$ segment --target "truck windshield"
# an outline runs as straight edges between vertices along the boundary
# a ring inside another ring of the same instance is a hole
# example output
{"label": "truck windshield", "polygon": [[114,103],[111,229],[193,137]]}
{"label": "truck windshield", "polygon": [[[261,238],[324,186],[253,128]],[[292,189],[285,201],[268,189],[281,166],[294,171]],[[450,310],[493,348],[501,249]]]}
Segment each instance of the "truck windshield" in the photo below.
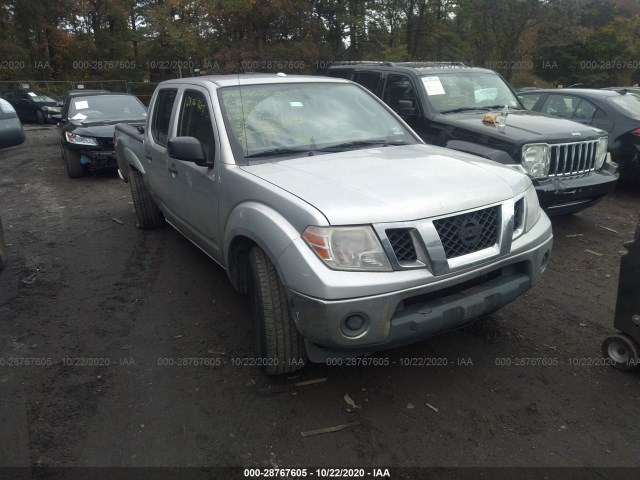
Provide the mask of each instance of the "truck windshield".
{"label": "truck windshield", "polygon": [[247,158],[276,159],[283,156],[328,153],[352,149],[415,143],[419,142],[401,123],[370,94],[354,84],[322,83],[285,83],[223,87],[218,92],[227,129],[233,147],[237,154]]}
{"label": "truck windshield", "polygon": [[464,70],[459,72],[443,73],[436,75],[428,75],[421,77],[423,85],[426,91],[429,101],[435,110],[441,113],[446,113],[456,111],[496,108],[507,106],[511,108],[522,108],[517,98],[499,75],[488,73],[472,73]]}

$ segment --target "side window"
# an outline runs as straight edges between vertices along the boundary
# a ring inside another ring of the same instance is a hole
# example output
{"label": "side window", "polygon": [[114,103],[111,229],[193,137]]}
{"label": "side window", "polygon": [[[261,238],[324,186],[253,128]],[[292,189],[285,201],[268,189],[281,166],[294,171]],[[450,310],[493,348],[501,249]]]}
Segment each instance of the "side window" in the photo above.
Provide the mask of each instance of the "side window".
{"label": "side window", "polygon": [[187,90],[184,95],[181,107],[177,136],[185,136],[194,137],[200,141],[208,158],[210,149],[214,144],[214,136],[210,112],[205,96],[200,92]]}
{"label": "side window", "polygon": [[171,118],[171,114],[177,93],[177,90],[172,89],[170,90],[163,90],[159,92],[155,104],[151,128],[151,133],[155,142],[162,146],[166,146],[168,139],[169,127]]}
{"label": "side window", "polygon": [[592,120],[596,112],[597,108],[591,103],[583,99],[579,103],[573,115],[573,118],[579,120]]}
{"label": "side window", "polygon": [[580,100],[580,99],[569,95],[551,94],[548,97],[542,107],[541,112],[565,118],[571,118]]}
{"label": "side window", "polygon": [[412,83],[409,78],[403,75],[392,74],[388,76],[383,96],[383,101],[389,105],[392,109],[398,113],[405,115],[413,108],[417,113],[418,104],[416,91]]}
{"label": "side window", "polygon": [[542,94],[520,94],[519,96],[524,105],[526,109],[531,110]]}
{"label": "side window", "polygon": [[360,72],[355,74],[353,81],[363,86],[372,92],[372,93],[377,94],[380,81],[381,77],[381,73],[367,72]]}

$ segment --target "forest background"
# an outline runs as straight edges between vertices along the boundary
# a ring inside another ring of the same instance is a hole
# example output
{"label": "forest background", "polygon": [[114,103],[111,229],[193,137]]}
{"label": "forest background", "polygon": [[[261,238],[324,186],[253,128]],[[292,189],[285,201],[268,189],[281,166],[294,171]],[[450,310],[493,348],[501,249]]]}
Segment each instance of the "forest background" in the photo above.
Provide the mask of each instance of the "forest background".
{"label": "forest background", "polygon": [[640,81],[640,0],[287,0],[0,0],[0,80],[119,80],[151,82],[182,76],[252,71],[320,74],[336,61],[382,60],[395,61],[460,61],[498,71],[516,87],[582,84],[593,87],[631,85]]}

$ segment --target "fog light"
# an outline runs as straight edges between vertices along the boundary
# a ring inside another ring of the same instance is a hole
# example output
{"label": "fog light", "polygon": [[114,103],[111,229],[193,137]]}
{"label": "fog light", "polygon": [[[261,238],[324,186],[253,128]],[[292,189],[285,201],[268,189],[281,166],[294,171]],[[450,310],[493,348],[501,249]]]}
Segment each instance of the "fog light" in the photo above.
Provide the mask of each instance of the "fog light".
{"label": "fog light", "polygon": [[348,337],[356,337],[361,335],[367,330],[368,326],[368,321],[367,317],[362,314],[356,313],[348,316],[342,321],[341,326],[341,330],[344,335]]}
{"label": "fog light", "polygon": [[540,264],[541,272],[542,274],[545,270],[550,256],[550,252],[548,251],[546,251],[541,261],[541,266]]}

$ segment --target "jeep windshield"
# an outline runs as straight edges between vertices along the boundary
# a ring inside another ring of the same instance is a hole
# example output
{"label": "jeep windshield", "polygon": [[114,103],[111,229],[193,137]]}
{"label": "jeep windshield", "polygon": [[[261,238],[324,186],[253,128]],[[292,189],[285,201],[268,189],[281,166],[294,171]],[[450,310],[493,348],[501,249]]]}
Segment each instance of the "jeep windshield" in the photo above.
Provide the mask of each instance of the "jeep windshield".
{"label": "jeep windshield", "polygon": [[358,86],[351,84],[323,83],[285,83],[226,87],[220,88],[218,93],[227,129],[236,158],[255,159],[262,161],[276,161],[284,157],[305,156],[359,149],[421,143],[378,100]]}
{"label": "jeep windshield", "polygon": [[506,104],[509,108],[522,109],[520,102],[500,76],[495,74],[479,72],[461,71],[442,73],[435,75],[421,76],[423,87],[427,94],[429,102],[435,110],[441,113],[452,113],[468,111],[484,111],[503,108]]}

